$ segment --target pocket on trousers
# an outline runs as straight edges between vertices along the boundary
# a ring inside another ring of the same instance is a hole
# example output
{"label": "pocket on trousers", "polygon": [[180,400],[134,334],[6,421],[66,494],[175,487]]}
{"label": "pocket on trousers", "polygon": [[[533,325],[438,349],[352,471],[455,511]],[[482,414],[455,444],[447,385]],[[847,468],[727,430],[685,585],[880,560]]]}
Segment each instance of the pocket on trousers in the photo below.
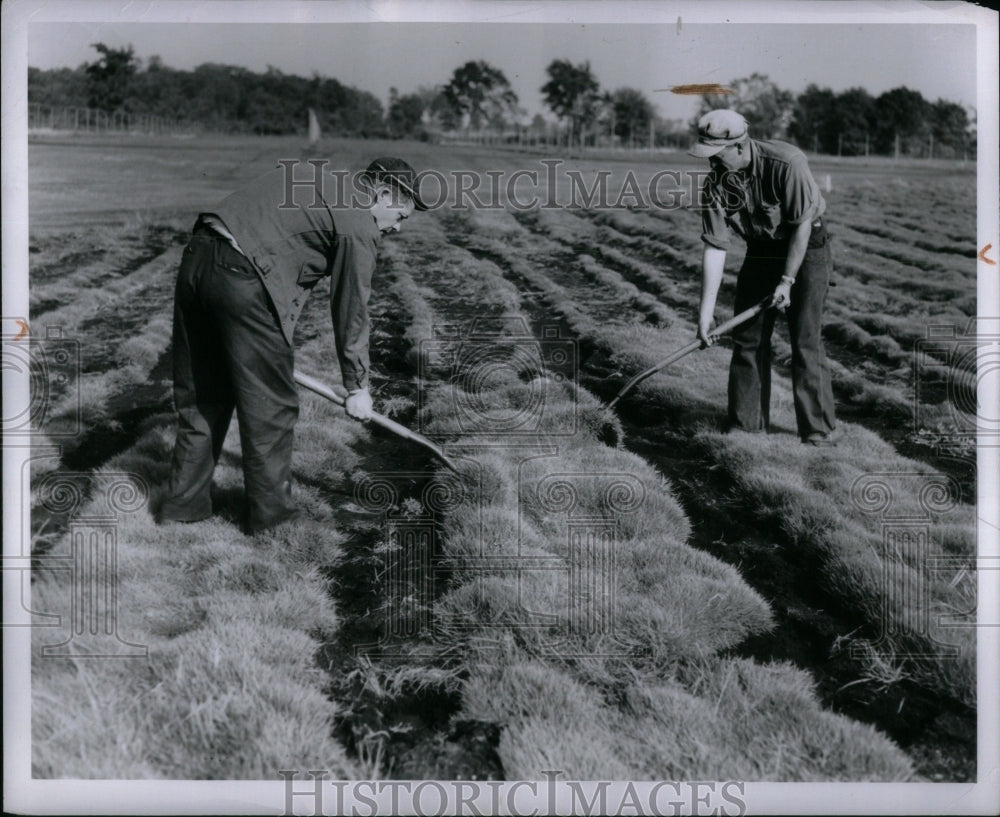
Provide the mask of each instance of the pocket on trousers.
{"label": "pocket on trousers", "polygon": [[830,237],[825,224],[822,220],[818,219],[813,222],[807,247],[809,249],[820,249],[828,244]]}
{"label": "pocket on trousers", "polygon": [[250,260],[230,246],[227,241],[221,238],[216,239],[214,260],[216,269],[222,271],[229,278],[251,281],[258,279],[258,275]]}
{"label": "pocket on trousers", "polygon": [[224,273],[226,277],[249,281],[258,280],[258,275],[251,262],[246,258],[223,242],[219,242],[216,249],[215,264],[216,268]]}
{"label": "pocket on trousers", "polygon": [[223,271],[233,277],[244,280],[253,281],[258,279],[257,273],[251,267],[223,262],[218,262],[216,268]]}

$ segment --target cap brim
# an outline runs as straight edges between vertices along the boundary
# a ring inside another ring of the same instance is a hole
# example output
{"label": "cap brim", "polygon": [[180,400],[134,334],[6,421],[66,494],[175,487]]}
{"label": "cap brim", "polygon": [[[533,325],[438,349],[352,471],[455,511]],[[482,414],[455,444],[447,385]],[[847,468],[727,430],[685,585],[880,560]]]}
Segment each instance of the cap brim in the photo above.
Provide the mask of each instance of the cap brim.
{"label": "cap brim", "polygon": [[698,142],[687,153],[691,156],[701,158],[709,158],[720,152],[729,145],[725,144],[721,145],[710,145]]}
{"label": "cap brim", "polygon": [[370,183],[374,184],[383,183],[393,186],[408,196],[413,202],[415,211],[425,211],[429,209],[425,202],[421,199],[417,192],[409,185],[397,178],[388,177],[390,178],[377,179],[367,172],[362,175],[368,179]]}
{"label": "cap brim", "polygon": [[414,209],[417,211],[424,211],[428,210],[426,203],[422,200],[416,191],[406,185],[400,184],[400,187],[410,196],[414,203]]}

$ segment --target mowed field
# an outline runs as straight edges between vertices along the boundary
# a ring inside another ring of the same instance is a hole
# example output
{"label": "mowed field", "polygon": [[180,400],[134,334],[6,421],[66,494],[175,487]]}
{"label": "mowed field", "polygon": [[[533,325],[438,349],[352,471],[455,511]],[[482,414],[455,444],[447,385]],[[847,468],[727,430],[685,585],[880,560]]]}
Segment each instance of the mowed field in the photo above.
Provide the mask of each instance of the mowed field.
{"label": "mowed field", "polygon": [[[826,194],[836,271],[824,329],[843,437],[835,450],[807,449],[795,437],[787,335],[778,321],[771,435],[724,433],[728,343],[689,356],[638,386],[609,414],[603,408],[630,376],[692,340],[700,280],[700,216],[686,208],[571,206],[567,168],[588,182],[605,169],[612,203],[632,172],[642,188],[658,170],[676,170],[673,186],[687,190],[687,172],[704,168],[681,155],[568,158],[550,190],[540,155],[467,147],[329,140],[308,155],[354,171],[378,155],[401,154],[420,170],[539,174],[539,183],[517,188],[556,207],[443,207],[415,216],[384,242],[372,295],[372,389],[377,409],[447,445],[461,473],[446,472],[423,451],[360,423],[320,398],[303,393],[294,462],[294,492],[308,519],[249,539],[238,531],[242,481],[235,419],[216,476],[216,517],[203,523],[160,529],[153,521],[172,446],[170,327],[176,267],[196,214],[280,159],[308,158],[300,139],[119,139],[36,140],[30,147],[30,327],[36,345],[52,327],[80,346],[80,373],[50,384],[40,441],[62,447],[32,465],[33,609],[79,618],[79,582],[65,566],[75,520],[101,513],[116,480],[148,498],[116,516],[116,627],[121,640],[149,647],[145,659],[33,658],[33,772],[40,777],[276,778],[279,769],[330,769],[334,777],[535,779],[556,768],[570,779],[975,780],[976,661],[974,633],[975,467],[966,411],[974,369],[953,362],[956,339],[930,326],[965,328],[975,313],[975,167],[811,162]],[[338,384],[326,285],[318,284],[297,328],[297,368]],[[731,251],[716,320],[728,317],[742,246]],[[67,640],[65,631],[37,629],[36,647]],[[60,501],[59,484],[74,484],[74,502]]]}

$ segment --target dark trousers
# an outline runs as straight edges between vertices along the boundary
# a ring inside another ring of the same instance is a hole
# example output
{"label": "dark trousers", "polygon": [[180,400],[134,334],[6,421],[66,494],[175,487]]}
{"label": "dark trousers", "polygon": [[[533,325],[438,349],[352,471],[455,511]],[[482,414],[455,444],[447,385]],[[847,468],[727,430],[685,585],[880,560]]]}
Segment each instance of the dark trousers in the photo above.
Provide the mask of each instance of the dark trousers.
{"label": "dark trousers", "polygon": [[[834,402],[829,372],[821,336],[822,314],[832,269],[832,262],[826,229],[824,225],[813,229],[806,254],[791,291],[791,304],[786,311],[792,351],[792,385],[798,433],[803,440],[813,433],[829,434],[835,427]],[[734,348],[729,377],[729,422],[732,427],[753,431],[766,430],[769,426],[771,374],[771,339],[777,312],[769,308],[751,321],[736,328],[732,334]],[[769,244],[750,244],[738,277],[734,314],[749,308],[773,291],[781,281],[789,242],[774,242]]]}
{"label": "dark trousers", "polygon": [[183,254],[176,287],[173,330],[174,399],[179,421],[167,496],[160,512],[163,520],[193,521],[211,516],[210,484],[235,407],[238,416],[247,504],[247,525],[251,531],[271,526],[292,514],[291,461],[294,425],[298,415],[298,397],[293,378],[293,351],[284,339],[266,291],[251,263],[218,235],[198,226]]}

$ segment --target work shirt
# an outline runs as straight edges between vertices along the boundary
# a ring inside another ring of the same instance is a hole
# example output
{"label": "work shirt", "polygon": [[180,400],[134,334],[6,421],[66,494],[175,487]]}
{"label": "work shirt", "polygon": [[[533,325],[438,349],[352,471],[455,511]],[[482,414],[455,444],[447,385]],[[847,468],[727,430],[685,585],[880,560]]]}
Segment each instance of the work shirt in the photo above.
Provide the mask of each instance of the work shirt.
{"label": "work shirt", "polygon": [[271,300],[285,340],[292,346],[295,325],[311,290],[321,278],[330,277],[331,315],[344,386],[350,390],[367,387],[370,365],[368,304],[381,234],[368,208],[332,208],[314,186],[288,186],[285,167],[277,167],[223,200],[211,213],[202,214],[202,218],[218,217],[243,254],[252,262]]}
{"label": "work shirt", "polygon": [[825,211],[826,204],[809,169],[805,155],[796,147],[780,141],[760,141],[749,139],[750,162],[744,170],[714,172],[706,179],[702,189],[701,207],[703,228],[702,239],[707,245],[724,250],[728,249],[732,231],[749,243],[787,240],[798,224],[819,218]]}

